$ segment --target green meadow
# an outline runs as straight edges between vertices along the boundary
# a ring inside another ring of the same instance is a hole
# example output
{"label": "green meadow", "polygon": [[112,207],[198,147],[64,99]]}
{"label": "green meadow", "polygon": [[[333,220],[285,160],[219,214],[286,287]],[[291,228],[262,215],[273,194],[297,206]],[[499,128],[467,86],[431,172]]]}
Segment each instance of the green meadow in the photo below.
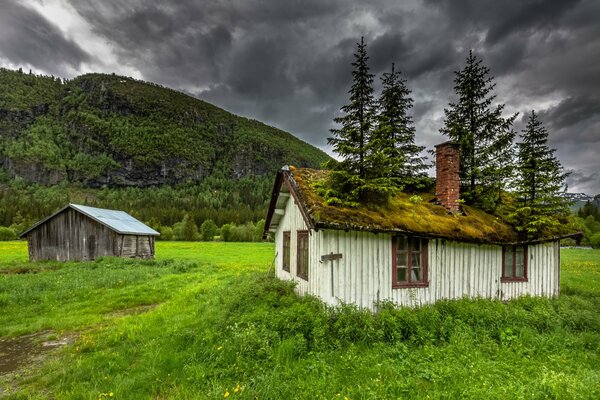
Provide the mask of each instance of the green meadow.
{"label": "green meadow", "polygon": [[[561,296],[556,299],[524,298],[506,303],[475,299],[444,301],[414,310],[383,304],[376,315],[347,306],[329,309],[312,297],[298,298],[290,284],[276,280],[271,271],[274,253],[272,243],[157,242],[157,260],[127,260],[107,258],[85,263],[27,262],[26,242],[0,242],[0,398],[15,399],[380,399],[392,398],[471,399],[600,399],[600,250],[562,249]],[[14,369],[2,372],[2,346],[7,343],[18,344],[29,341]],[[49,343],[62,341],[62,345],[36,351]]]}

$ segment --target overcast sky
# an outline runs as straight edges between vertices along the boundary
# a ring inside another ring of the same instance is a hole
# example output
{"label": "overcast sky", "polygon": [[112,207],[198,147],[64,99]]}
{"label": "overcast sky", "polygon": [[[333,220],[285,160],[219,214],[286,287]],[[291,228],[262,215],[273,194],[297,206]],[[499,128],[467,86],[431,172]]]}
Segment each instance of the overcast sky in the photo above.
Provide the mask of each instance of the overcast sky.
{"label": "overcast sky", "polygon": [[413,114],[417,130],[416,141],[429,148],[447,139],[438,132],[443,123],[443,110],[453,98],[454,71],[461,69],[470,48],[490,69],[496,85],[497,102],[506,103],[506,113],[520,112],[515,128],[521,131],[525,116],[534,108],[550,133],[550,143],[565,168],[573,171],[568,181],[570,191],[600,194],[600,0],[536,0],[520,1],[476,0],[370,1],[282,0],[180,0],[171,2],[142,0],[0,0],[0,66],[71,78],[86,72],[112,72],[158,83],[187,92],[232,112],[274,125],[330,152],[325,142],[339,108],[347,102],[351,83],[352,55],[361,36],[365,37],[371,70],[378,77],[394,63],[401,70],[414,99]]}

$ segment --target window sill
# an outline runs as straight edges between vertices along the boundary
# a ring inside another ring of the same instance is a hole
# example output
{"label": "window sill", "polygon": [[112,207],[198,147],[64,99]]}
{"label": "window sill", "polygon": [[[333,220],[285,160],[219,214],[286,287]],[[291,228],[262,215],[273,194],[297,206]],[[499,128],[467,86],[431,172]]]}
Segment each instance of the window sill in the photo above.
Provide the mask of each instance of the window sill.
{"label": "window sill", "polygon": [[299,274],[297,274],[297,278],[298,277],[306,281],[308,281],[308,276]]}
{"label": "window sill", "polygon": [[523,282],[528,282],[528,278],[512,278],[502,277],[501,280],[502,283]]}
{"label": "window sill", "polygon": [[396,283],[392,285],[392,289],[416,288],[425,288],[429,287],[429,282],[423,282],[419,283]]}

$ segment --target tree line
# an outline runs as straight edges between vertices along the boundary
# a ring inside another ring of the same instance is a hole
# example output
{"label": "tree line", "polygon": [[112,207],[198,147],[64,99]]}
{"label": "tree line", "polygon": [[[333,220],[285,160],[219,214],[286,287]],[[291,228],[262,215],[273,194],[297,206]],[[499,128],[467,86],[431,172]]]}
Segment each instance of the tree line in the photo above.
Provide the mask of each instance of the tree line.
{"label": "tree line", "polygon": [[[516,141],[517,134],[512,127],[518,114],[504,116],[505,104],[497,104],[493,79],[488,68],[470,51],[463,69],[455,72],[454,83],[455,100],[444,109],[445,118],[440,133],[460,145],[461,201],[491,213],[501,213],[523,235],[529,237],[540,236],[546,229],[560,225],[558,216],[568,216],[568,203],[563,194],[566,190],[566,173],[548,143],[548,132],[533,109],[530,113],[527,124]],[[349,103],[341,107],[341,115],[333,120],[340,126],[332,130],[328,142],[341,159],[329,163],[331,171],[327,182],[320,190],[328,203],[349,206],[357,206],[368,203],[386,204],[397,191],[419,191],[431,183],[424,172],[429,166],[422,154],[424,147],[415,144],[415,128],[409,112],[413,103],[411,94],[395,65],[381,77],[382,89],[380,98],[374,99],[373,76],[370,72],[365,41],[361,38],[354,56],[352,76],[353,83],[349,91]],[[511,193],[510,199],[505,198],[507,193]]]}

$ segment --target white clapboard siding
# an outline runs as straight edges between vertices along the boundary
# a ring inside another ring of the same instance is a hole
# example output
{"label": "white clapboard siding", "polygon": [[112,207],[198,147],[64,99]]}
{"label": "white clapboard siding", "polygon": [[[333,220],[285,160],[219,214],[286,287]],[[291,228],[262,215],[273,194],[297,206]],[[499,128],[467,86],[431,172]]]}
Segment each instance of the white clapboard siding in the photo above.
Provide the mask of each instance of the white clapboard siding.
{"label": "white clapboard siding", "polygon": [[[528,246],[528,282],[501,282],[502,266],[502,247],[497,245],[460,243],[439,239],[430,239],[428,246],[428,274],[429,286],[425,288],[392,288],[392,235],[385,233],[327,230],[309,232],[309,274],[308,281],[296,276],[297,230],[309,230],[292,197],[286,203],[285,213],[275,233],[276,253],[276,274],[279,278],[296,282],[296,291],[300,294],[313,294],[332,306],[341,302],[355,304],[360,307],[375,310],[377,302],[387,300],[403,305],[414,306],[429,304],[441,299],[455,299],[465,297],[507,300],[525,295],[550,297],[558,295],[560,278],[558,241]],[[283,231],[290,231],[290,272],[283,271],[282,266]],[[321,262],[321,255],[342,253],[342,259]]]}
{"label": "white clapboard siding", "polygon": [[[280,222],[275,234],[276,251],[277,255],[276,260],[276,276],[282,279],[295,281],[297,284],[296,289],[298,293],[303,295],[311,292],[309,288],[309,283],[313,278],[314,275],[312,270],[314,245],[316,236],[314,231],[309,232],[309,280],[308,282],[302,278],[298,277],[296,273],[297,269],[297,231],[308,229],[293,197],[290,197],[286,203],[284,216]],[[283,263],[283,232],[290,231],[290,272],[284,271],[282,267]]]}

